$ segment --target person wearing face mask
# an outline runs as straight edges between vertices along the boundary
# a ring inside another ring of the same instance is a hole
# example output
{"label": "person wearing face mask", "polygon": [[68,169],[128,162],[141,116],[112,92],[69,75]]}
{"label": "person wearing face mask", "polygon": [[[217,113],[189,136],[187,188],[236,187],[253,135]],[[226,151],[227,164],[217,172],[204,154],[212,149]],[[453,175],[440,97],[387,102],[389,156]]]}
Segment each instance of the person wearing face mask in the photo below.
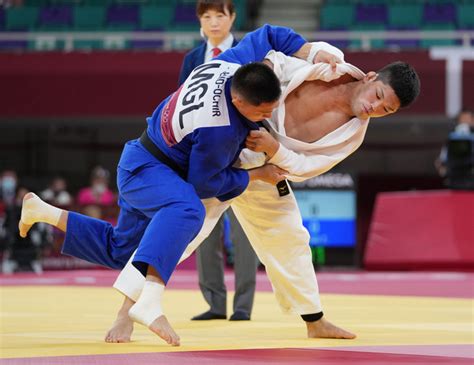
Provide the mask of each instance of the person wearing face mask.
{"label": "person wearing face mask", "polygon": [[17,266],[16,262],[10,259],[10,246],[11,248],[10,237],[12,236],[11,227],[8,223],[11,212],[15,205],[16,192],[17,186],[17,175],[15,171],[7,169],[0,174],[0,250],[3,251],[2,266],[2,272],[7,274],[13,272]]}
{"label": "person wearing face mask", "polygon": [[109,210],[113,209],[116,200],[115,195],[110,189],[108,185],[109,183],[109,172],[100,166],[96,166],[92,171],[91,176],[91,183],[89,187],[82,188],[78,193],[76,201],[83,213],[94,218],[104,218],[108,221],[114,222],[114,219],[112,219]]}
{"label": "person wearing face mask", "polygon": [[4,170],[1,175],[0,180],[0,199],[6,207],[12,206],[15,202],[17,183],[18,180],[16,172],[12,170]]}
{"label": "person wearing face mask", "polygon": [[6,248],[2,260],[2,273],[7,274],[11,274],[16,271],[31,270],[38,274],[43,273],[41,261],[42,251],[43,247],[52,243],[52,237],[50,227],[43,223],[39,223],[32,228],[28,237],[22,238],[19,235],[19,231],[18,222],[20,218],[23,198],[29,191],[26,187],[19,186],[15,191],[14,203],[6,209],[6,216],[3,225],[6,234],[5,237]]}
{"label": "person wearing face mask", "polygon": [[[226,216],[222,216],[209,236],[196,251],[196,257],[199,276],[199,285],[204,298],[211,308],[207,311],[193,317],[192,320],[227,319],[227,290],[224,280],[224,263],[222,242],[221,238],[224,234],[224,219],[228,218],[230,225],[230,234],[234,250],[235,292],[233,304],[233,313],[229,320],[250,320],[254,299],[256,284],[256,275],[259,261],[244,232],[231,209],[227,209]],[[205,37],[206,41],[186,54],[181,69],[179,80],[180,85],[185,81],[194,68],[210,60],[238,43],[232,34],[231,30],[236,14],[232,0],[199,0],[196,6],[196,13],[201,25],[201,34]]]}
{"label": "person wearing face mask", "polygon": [[91,174],[91,185],[80,190],[77,197],[77,202],[80,206],[95,205],[104,206],[108,206],[113,205],[115,201],[115,197],[114,193],[110,190],[108,186],[109,182],[109,172],[103,168],[98,166],[94,168]]}

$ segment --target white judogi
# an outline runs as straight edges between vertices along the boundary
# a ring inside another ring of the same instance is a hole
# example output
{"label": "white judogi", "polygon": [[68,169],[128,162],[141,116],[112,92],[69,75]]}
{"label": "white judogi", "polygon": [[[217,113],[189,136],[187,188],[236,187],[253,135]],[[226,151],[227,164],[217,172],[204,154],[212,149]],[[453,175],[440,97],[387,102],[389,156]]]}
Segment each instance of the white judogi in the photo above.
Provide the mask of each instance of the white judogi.
{"label": "white judogi", "polygon": [[[210,233],[221,215],[230,204],[260,260],[264,264],[277,299],[283,311],[299,314],[310,314],[322,311],[317,280],[313,267],[309,239],[309,234],[302,224],[302,218],[293,192],[281,198],[275,186],[259,181],[250,182],[244,193],[231,201],[221,202],[216,199],[203,200],[206,210],[206,220],[200,233],[189,245],[181,260],[186,259]],[[282,95],[279,106],[273,113],[272,118],[267,124],[272,134],[280,143],[280,148],[269,162],[289,171],[288,178],[293,181],[301,181],[324,173],[356,150],[362,143],[369,121],[354,118],[319,140],[312,143],[303,142],[286,136],[284,123],[285,117],[285,98],[295,89],[305,81],[316,80],[330,81],[348,73],[358,80],[366,75],[356,67],[346,63],[338,64],[334,73],[329,64],[319,64],[311,65],[304,61],[272,51],[266,57],[274,63],[274,69],[282,84]],[[119,276],[114,287],[135,301],[140,292],[144,279],[132,265],[127,264]],[[266,162],[263,154],[245,150],[241,154],[241,167],[247,168],[258,167]],[[344,56],[340,50],[322,41],[312,44],[317,50],[323,49],[343,59]]]}

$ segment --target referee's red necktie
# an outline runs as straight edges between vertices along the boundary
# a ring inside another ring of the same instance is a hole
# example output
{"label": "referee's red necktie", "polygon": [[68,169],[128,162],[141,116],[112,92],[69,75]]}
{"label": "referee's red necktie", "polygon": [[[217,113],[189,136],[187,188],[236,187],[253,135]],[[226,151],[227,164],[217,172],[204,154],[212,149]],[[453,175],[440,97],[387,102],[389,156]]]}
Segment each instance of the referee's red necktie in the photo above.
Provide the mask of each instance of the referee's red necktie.
{"label": "referee's red necktie", "polygon": [[212,49],[212,58],[214,58],[218,56],[222,51],[217,47],[216,47]]}

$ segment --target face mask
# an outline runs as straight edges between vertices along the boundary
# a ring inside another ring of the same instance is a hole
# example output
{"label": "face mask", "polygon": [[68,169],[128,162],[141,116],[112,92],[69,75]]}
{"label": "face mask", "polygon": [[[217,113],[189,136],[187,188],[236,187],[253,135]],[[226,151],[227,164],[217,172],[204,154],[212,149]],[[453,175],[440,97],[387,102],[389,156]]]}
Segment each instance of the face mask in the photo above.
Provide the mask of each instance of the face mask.
{"label": "face mask", "polygon": [[98,194],[101,194],[105,192],[106,190],[106,185],[101,183],[97,184],[96,183],[93,187],[94,192]]}
{"label": "face mask", "polygon": [[7,176],[2,179],[2,187],[4,191],[8,191],[10,192],[15,190],[16,186],[16,180],[12,177]]}

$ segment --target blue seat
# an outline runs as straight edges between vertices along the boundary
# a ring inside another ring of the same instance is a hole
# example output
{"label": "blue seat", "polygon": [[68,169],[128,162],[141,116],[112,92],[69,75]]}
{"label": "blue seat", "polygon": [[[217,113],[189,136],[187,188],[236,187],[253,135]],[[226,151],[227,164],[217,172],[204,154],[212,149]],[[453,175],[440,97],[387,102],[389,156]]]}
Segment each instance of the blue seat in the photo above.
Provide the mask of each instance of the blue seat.
{"label": "blue seat", "polygon": [[356,6],[356,23],[359,24],[363,23],[364,24],[386,24],[388,20],[388,13],[387,8],[385,4],[369,4],[361,3]]}
{"label": "blue seat", "polygon": [[74,14],[73,18],[74,28],[78,30],[99,30],[104,28],[105,22],[105,15],[106,11],[105,7],[101,6],[76,6],[74,9]]}
{"label": "blue seat", "polygon": [[422,23],[423,8],[422,4],[414,4],[397,3],[389,5],[388,21],[389,27],[396,27],[393,29],[419,29]]}
{"label": "blue seat", "polygon": [[[0,50],[8,51],[17,50],[25,50],[28,46],[28,41],[10,41],[6,40],[4,41],[0,41]],[[0,8],[0,30],[4,30],[5,29],[10,30],[8,27],[9,23],[8,22],[8,13],[5,13],[5,9],[4,8]],[[13,29],[16,30],[24,30],[22,26],[18,27],[20,28]],[[11,9],[6,10],[10,12]]]}
{"label": "blue seat", "polygon": [[26,6],[21,7],[12,7],[7,9],[6,12],[5,26],[6,30],[15,31],[20,31],[31,30],[36,28],[39,11],[38,7]]}
{"label": "blue seat", "polygon": [[195,5],[187,4],[178,4],[175,9],[175,23],[181,24],[182,23],[197,23],[198,21],[196,14]]}
{"label": "blue seat", "polygon": [[25,50],[28,48],[28,41],[14,40],[4,40],[0,41],[0,50],[8,51]]}
{"label": "blue seat", "polygon": [[247,16],[247,2],[244,0],[234,0],[234,4],[236,13],[236,18],[234,22],[234,27],[236,30],[240,30],[244,27]]}
{"label": "blue seat", "polygon": [[334,5],[328,4],[330,5],[325,5],[321,8],[320,19],[320,28],[324,30],[330,30],[345,29],[353,24],[355,15],[355,10],[353,4],[338,4]]}
{"label": "blue seat", "polygon": [[174,6],[166,5],[142,5],[139,12],[140,24],[140,29],[145,30],[167,30],[171,25],[173,21],[174,15]]}
{"label": "blue seat", "polygon": [[423,21],[425,24],[440,23],[456,23],[456,8],[453,3],[447,2],[449,3],[427,3],[424,5],[423,16]]}
{"label": "blue seat", "polygon": [[39,28],[46,30],[62,30],[67,29],[72,27],[72,7],[69,5],[54,5],[41,8],[39,16]]}
{"label": "blue seat", "polygon": [[458,28],[461,29],[474,30],[474,0],[472,3],[468,3],[462,4],[457,5],[457,20]]}
{"label": "blue seat", "polygon": [[133,5],[129,4],[123,5],[118,4],[114,4],[109,6],[107,13],[106,22],[109,28],[128,30],[131,30],[139,28],[139,5]]}

